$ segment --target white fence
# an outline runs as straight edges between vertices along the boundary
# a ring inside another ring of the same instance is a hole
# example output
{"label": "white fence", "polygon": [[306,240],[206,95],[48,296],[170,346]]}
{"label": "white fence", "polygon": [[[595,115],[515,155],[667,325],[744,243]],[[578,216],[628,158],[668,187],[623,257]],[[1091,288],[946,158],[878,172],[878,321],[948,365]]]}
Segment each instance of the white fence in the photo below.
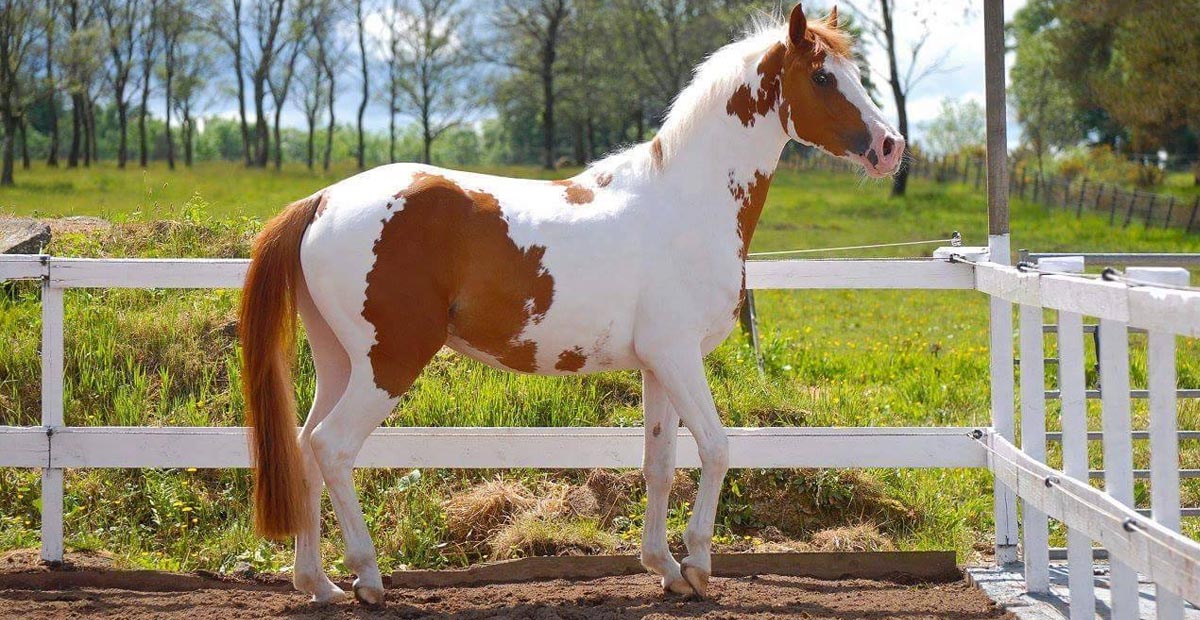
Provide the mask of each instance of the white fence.
{"label": "white fence", "polygon": [[[997,478],[997,559],[1016,560],[1017,514],[1012,491],[1025,503],[1023,530],[1027,588],[1034,593],[1048,590],[1048,516],[1069,526],[1072,618],[1094,618],[1091,540],[1107,546],[1114,563],[1113,619],[1135,618],[1137,611],[1136,572],[1159,584],[1159,618],[1182,618],[1182,598],[1200,602],[1200,545],[1179,535],[1178,439],[1176,426],[1175,335],[1200,336],[1200,292],[1023,271],[986,261],[936,260],[782,261],[749,263],[747,285],[756,289],[885,289],[978,290],[991,296],[993,421],[991,428],[742,428],[729,430],[732,467],[933,468],[989,467]],[[234,260],[100,260],[0,256],[0,279],[42,280],[42,427],[0,427],[0,466],[42,469],[42,556],[60,561],[63,551],[63,468],[128,467],[248,467],[249,461],[245,428],[66,427],[63,419],[64,290],[74,288],[237,288],[242,284],[247,262]],[[356,464],[363,467],[546,468],[635,467],[641,464],[642,430],[620,428],[388,428],[373,433]],[[1133,471],[1130,416],[1128,331],[1132,326],[1149,331],[1151,484],[1153,489],[1153,518],[1142,517],[1132,506]],[[1106,494],[1088,486],[1086,399],[1083,369],[1082,316],[1101,319]],[[1044,308],[1059,312],[1062,427],[1065,473],[1047,468],[1042,339]],[[1022,449],[1015,447],[1011,306],[1020,304]],[[681,430],[680,466],[697,466],[690,435]],[[1179,278],[1177,272],[1130,272],[1129,278]]]}

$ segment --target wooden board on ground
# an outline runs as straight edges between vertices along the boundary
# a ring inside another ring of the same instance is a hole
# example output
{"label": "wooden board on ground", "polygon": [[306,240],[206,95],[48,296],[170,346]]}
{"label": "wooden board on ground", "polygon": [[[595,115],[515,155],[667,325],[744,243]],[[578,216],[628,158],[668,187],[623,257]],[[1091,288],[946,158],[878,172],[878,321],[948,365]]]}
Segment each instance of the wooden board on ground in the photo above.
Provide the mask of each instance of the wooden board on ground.
{"label": "wooden board on ground", "polygon": [[[892,580],[907,582],[945,582],[960,579],[962,575],[956,565],[955,553],[950,551],[917,551],[913,552],[837,552],[713,554],[714,577],[743,577],[757,575],[783,575],[831,580],[848,579]],[[564,557],[533,557],[475,566],[459,570],[414,570],[393,572],[389,587],[454,587],[557,579],[580,580],[612,576],[641,574],[646,572],[636,556],[568,556]]]}

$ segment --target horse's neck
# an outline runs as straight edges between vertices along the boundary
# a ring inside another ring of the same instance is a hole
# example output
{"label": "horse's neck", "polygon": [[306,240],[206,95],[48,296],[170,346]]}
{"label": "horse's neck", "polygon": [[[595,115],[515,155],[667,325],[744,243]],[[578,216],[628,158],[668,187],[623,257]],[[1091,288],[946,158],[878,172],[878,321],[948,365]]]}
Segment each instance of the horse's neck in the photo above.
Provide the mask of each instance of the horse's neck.
{"label": "horse's neck", "polygon": [[[673,153],[665,162],[658,180],[662,183],[664,191],[681,210],[680,224],[690,228],[710,224],[723,229],[736,222],[743,205],[746,189],[759,178],[773,176],[788,139],[782,130],[777,114],[773,112],[758,118],[752,127],[744,126],[737,118],[728,115],[723,104],[714,107],[702,118],[697,119],[686,135],[666,135],[661,139],[681,141],[666,147]],[[750,222],[751,231],[756,222]]]}

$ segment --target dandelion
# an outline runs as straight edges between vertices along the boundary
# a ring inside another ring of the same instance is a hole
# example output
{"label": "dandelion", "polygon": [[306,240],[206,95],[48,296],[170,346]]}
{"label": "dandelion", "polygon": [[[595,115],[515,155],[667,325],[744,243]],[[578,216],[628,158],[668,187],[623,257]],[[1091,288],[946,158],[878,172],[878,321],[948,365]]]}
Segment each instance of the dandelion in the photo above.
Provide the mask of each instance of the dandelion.
{"label": "dandelion", "polygon": [[193,508],[189,506],[186,506],[182,508],[182,511],[186,513],[194,511],[193,510]]}
{"label": "dandelion", "polygon": [[193,473],[197,471],[197,468],[191,467],[190,467],[185,470],[188,472]]}

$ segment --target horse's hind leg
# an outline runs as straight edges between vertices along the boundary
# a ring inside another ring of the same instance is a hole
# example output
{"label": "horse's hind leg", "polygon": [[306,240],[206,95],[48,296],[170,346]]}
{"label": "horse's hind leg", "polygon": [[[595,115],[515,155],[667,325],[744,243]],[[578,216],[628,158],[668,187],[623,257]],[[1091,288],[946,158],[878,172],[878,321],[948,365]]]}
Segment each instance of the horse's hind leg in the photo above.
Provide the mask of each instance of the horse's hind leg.
{"label": "horse's hind leg", "polygon": [[321,499],[324,486],[321,472],[311,445],[311,436],[317,425],[325,419],[346,390],[350,372],[349,359],[343,347],[315,306],[307,291],[302,286],[297,292],[297,306],[305,327],[313,358],[316,374],[316,391],[312,405],[300,435],[306,492],[306,509],[310,514],[308,530],[298,533],[296,540],[296,559],[294,573],[294,584],[297,589],[312,595],[314,602],[333,602],[344,597],[345,593],[328,578],[324,571],[320,552],[321,530]]}
{"label": "horse's hind leg", "polygon": [[[372,359],[365,355],[351,357],[348,387],[329,415],[314,428],[310,441],[334,507],[346,544],[345,564],[358,576],[353,585],[355,596],[364,603],[378,604],[383,602],[384,594],[375,551],[353,484],[352,468],[361,447],[371,433],[387,416],[446,339],[445,324],[424,323],[422,330],[407,331],[401,338],[386,338],[386,351],[379,351],[380,368],[373,367]],[[377,383],[377,372],[386,377],[387,390],[381,389]]]}

